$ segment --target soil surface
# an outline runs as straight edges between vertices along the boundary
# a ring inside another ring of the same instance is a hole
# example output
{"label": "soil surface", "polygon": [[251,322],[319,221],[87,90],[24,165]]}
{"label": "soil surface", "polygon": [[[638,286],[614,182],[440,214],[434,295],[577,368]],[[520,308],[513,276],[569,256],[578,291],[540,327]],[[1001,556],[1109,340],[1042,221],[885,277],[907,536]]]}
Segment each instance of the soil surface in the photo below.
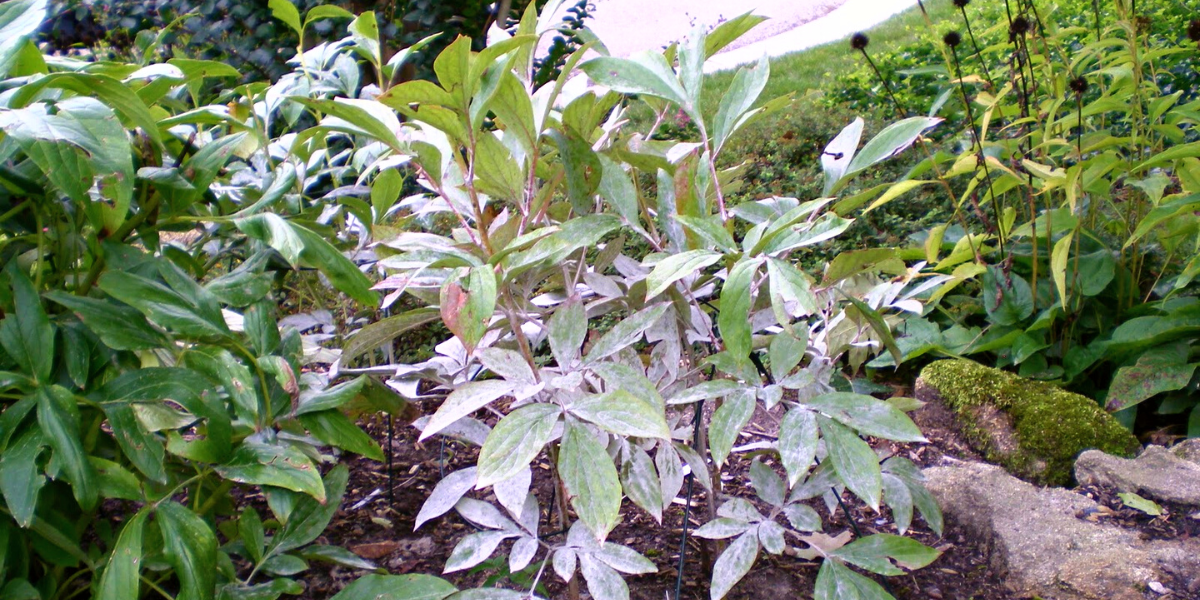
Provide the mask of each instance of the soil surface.
{"label": "soil surface", "polygon": [[[390,466],[361,458],[350,458],[351,478],[343,506],[319,543],[337,544],[373,561],[391,574],[422,573],[441,575],[461,588],[490,585],[528,590],[543,553],[539,553],[529,573],[510,579],[503,571],[509,545],[503,544],[485,568],[442,575],[443,566],[457,542],[475,528],[452,512],[413,531],[414,519],[426,498],[443,475],[475,464],[478,449],[464,442],[432,440],[419,444],[415,428],[395,426],[390,441],[386,419],[380,418],[362,424],[391,456]],[[679,599],[708,599],[708,568],[718,551],[689,534],[705,521],[707,499],[702,487],[694,485],[683,565],[683,578],[679,578],[680,553],[687,483],[672,509],[664,512],[662,525],[630,503],[622,513],[627,520],[613,531],[608,540],[635,548],[653,561],[659,569],[655,574],[626,578],[633,599],[676,599],[676,584],[680,585]],[[1004,590],[1002,577],[990,567],[987,549],[949,524],[941,538],[933,534],[918,516],[907,534],[943,553],[932,565],[901,577],[876,578],[899,599],[1016,600]],[[776,556],[763,553],[752,571],[726,597],[736,599],[811,597],[819,565],[787,554]],[[917,421],[932,443],[900,445],[871,440],[880,452],[905,456],[920,466],[938,463],[944,455],[966,460],[977,458],[936,412],[922,410]],[[833,536],[848,532],[855,536],[897,532],[887,508],[879,515],[847,493],[844,504],[831,514],[819,498],[812,502],[825,524],[824,533]],[[314,563],[304,577],[307,587],[304,598],[328,598],[363,572]],[[550,467],[544,456],[535,461],[534,491],[543,509],[542,536],[552,541],[561,528],[545,510],[555,501],[546,475]],[[747,476],[752,453],[735,453],[723,478],[725,494],[753,498]],[[774,439],[779,416],[765,413],[761,407],[737,443],[746,444]],[[539,581],[541,595],[552,598],[566,598],[566,586],[548,567]],[[422,409],[427,415],[437,407],[429,406]],[[485,501],[490,494],[476,495]]]}

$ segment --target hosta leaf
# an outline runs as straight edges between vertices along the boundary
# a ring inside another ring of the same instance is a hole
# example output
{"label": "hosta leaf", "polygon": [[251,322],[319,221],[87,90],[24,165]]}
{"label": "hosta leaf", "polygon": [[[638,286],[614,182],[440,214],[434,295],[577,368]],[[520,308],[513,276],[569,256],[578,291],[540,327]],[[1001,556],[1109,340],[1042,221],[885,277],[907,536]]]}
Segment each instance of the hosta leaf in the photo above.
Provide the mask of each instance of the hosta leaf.
{"label": "hosta leaf", "polygon": [[501,419],[488,436],[481,449],[478,461],[479,470],[478,481],[472,483],[480,488],[506,480],[525,468],[550,440],[552,431],[561,414],[561,407],[547,403],[536,403],[519,408]]}
{"label": "hosta leaf", "polygon": [[567,422],[559,453],[558,470],[562,477],[578,517],[599,541],[604,539],[618,521],[622,492],[616,469],[611,458],[587,426],[577,423]]}
{"label": "hosta leaf", "polygon": [[158,506],[155,519],[162,532],[165,558],[171,564],[180,582],[180,590],[177,600],[208,600],[214,598],[217,560],[217,540],[211,528],[192,511],[173,501],[168,501]]}
{"label": "hosta leaf", "polygon": [[851,430],[838,422],[822,417],[818,417],[818,422],[829,453],[829,458],[838,477],[845,483],[846,487],[856,494],[873,509],[878,511],[882,492],[881,473],[878,458],[870,446]]}
{"label": "hosta leaf", "polygon": [[740,536],[729,545],[716,561],[714,565],[710,593],[711,600],[719,600],[725,597],[728,593],[750,570],[758,556],[759,545],[756,527]]}
{"label": "hosta leaf", "polygon": [[662,407],[643,400],[622,389],[617,390],[604,394],[584,396],[571,402],[568,408],[570,413],[580,418],[593,423],[610,432],[618,435],[636,437],[670,439],[670,432],[666,422]]}

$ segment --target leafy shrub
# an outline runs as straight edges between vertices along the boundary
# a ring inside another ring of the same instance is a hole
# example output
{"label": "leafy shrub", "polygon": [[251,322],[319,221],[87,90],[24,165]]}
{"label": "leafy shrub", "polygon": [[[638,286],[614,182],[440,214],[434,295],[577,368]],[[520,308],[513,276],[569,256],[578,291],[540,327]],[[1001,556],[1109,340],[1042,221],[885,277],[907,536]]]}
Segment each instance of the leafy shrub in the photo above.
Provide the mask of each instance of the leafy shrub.
{"label": "leafy shrub", "polygon": [[[1012,18],[979,33],[982,57],[960,35],[941,68],[963,81],[946,80],[966,118],[951,143],[867,206],[868,213],[917,188],[953,190],[954,217],[920,237],[923,248],[913,251],[930,261],[926,273],[931,311],[908,320],[900,344],[911,359],[927,352],[988,355],[998,366],[1015,368],[1023,375],[1057,382],[1096,398],[1132,427],[1137,404],[1155,397],[1159,414],[1186,415],[1188,435],[1200,435],[1200,409],[1193,396],[1197,330],[1190,324],[1197,306],[1193,282],[1200,260],[1195,258],[1200,167],[1194,63],[1199,50],[1186,35],[1185,12],[1171,2],[1143,3],[1117,2],[1098,15],[1090,3],[1067,1],[1056,6],[1023,6]],[[968,13],[973,24],[999,9],[993,3]]]}
{"label": "leafy shrub", "polygon": [[[698,111],[704,60],[759,20],[741,16],[664,53],[581,61],[590,44],[570,56],[558,80],[536,87],[531,49],[551,24],[530,10],[512,37],[474,53],[469,39],[457,39],[434,62],[438,82],[413,81],[394,86],[371,102],[336,98],[310,104],[326,116],[319,126],[354,133],[390,147],[416,174],[424,192],[403,202],[413,215],[449,214],[456,227],[450,232],[415,229],[380,239],[376,251],[398,290],[428,304],[365,327],[344,350],[341,368],[352,367],[356,356],[439,318],[452,334],[427,362],[388,366],[400,375],[391,384],[413,395],[448,392],[436,413],[420,421],[421,437],[452,436],[480,446],[478,464],[445,476],[415,519],[418,527],[453,510],[480,529],[459,541],[445,568],[452,573],[487,562],[504,540],[512,540],[507,569],[521,573],[540,559],[532,589],[548,568],[575,587],[579,572],[594,598],[628,597],[622,576],[655,570],[648,558],[606,539],[619,520],[624,497],[659,522],[690,474],[715,497],[699,537],[734,540],[713,566],[712,596],[720,599],[749,571],[761,550],[780,555],[790,540],[807,545],[800,555],[822,562],[815,597],[834,598],[847,585],[887,598],[880,586],[849,566],[889,576],[934,560],[938,552],[904,537],[885,534],[829,542],[808,499],[823,498],[833,509],[846,488],[874,508],[890,504],[904,533],[916,507],[936,531],[941,517],[912,463],[896,456],[881,462],[861,436],[921,442],[921,434],[897,405],[836,389],[842,359],[854,370],[886,347],[895,350],[888,321],[919,306],[910,297],[904,265],[854,253],[837,257],[818,281],[793,266],[792,255],[841,235],[852,223],[829,210],[832,197],[863,171],[910,145],[938,119],[908,118],[885,128],[858,152],[863,123],[857,120],[839,135],[840,161],[823,161],[824,198],[804,202],[783,196],[729,205],[724,192],[738,172],[716,168],[725,145],[741,127],[788,104],[787,97],[754,108],[770,73],[767,61],[740,70],[715,115]],[[723,493],[720,474],[732,456],[734,441],[757,409],[782,416],[780,440],[773,452],[787,478],[763,461],[750,466],[757,502]],[[650,107],[659,123],[683,112],[699,136],[695,142],[660,140],[626,128],[629,94]],[[552,509],[566,540],[541,534],[533,478],[549,477],[558,497]],[[563,84],[579,70],[601,85],[564,98]],[[711,399],[718,404],[707,426],[684,424]],[[551,473],[534,473],[529,464],[542,454],[550,459]],[[408,119],[402,136],[392,131],[390,108]],[[491,488],[494,502],[468,495]],[[390,166],[395,157],[383,152],[376,159]]]}

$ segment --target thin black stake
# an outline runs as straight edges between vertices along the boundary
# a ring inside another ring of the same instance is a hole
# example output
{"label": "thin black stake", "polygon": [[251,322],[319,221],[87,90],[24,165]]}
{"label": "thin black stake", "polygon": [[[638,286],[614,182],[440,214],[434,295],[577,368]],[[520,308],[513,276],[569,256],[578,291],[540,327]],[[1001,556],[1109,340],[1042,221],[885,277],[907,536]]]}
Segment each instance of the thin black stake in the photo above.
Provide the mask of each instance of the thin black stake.
{"label": "thin black stake", "polygon": [[[677,578],[675,590],[675,600],[680,600],[687,548],[688,530],[690,522],[690,509],[693,492],[693,486],[695,477],[694,470],[687,475],[687,489],[680,546],[680,552],[677,569]],[[705,400],[701,399],[694,410],[693,425],[693,446],[700,447],[700,430]],[[708,378],[712,377],[712,370]]]}
{"label": "thin black stake", "polygon": [[985,76],[991,89],[995,90],[996,88],[985,59],[975,37],[967,15],[965,9],[967,2],[963,0],[958,0],[955,3],[960,9],[967,30],[977,57],[984,71]]}
{"label": "thin black stake", "polygon": [[394,510],[394,470],[393,465],[394,439],[393,416],[389,412],[387,416],[388,432],[387,469],[388,473],[388,494],[389,508]]}

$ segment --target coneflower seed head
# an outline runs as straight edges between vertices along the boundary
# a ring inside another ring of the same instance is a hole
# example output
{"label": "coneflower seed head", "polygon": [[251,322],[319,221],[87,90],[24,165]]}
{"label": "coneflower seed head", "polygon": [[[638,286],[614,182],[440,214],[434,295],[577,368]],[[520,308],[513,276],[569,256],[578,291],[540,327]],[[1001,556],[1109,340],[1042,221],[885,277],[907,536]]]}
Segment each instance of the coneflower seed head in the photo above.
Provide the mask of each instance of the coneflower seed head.
{"label": "coneflower seed head", "polygon": [[1011,24],[1010,33],[1013,37],[1026,35],[1025,34],[1029,31],[1030,25],[1028,20],[1023,16],[1019,16],[1014,18]]}
{"label": "coneflower seed head", "polygon": [[1070,88],[1076,95],[1083,95],[1087,90],[1089,86],[1087,81],[1084,77],[1080,76],[1072,79],[1069,83]]}
{"label": "coneflower seed head", "polygon": [[855,50],[863,50],[869,45],[869,39],[867,35],[861,32],[859,33],[855,33],[851,38],[851,47]]}
{"label": "coneflower seed head", "polygon": [[1188,37],[1193,41],[1200,42],[1200,19],[1193,19],[1189,24],[1187,31]]}
{"label": "coneflower seed head", "polygon": [[970,0],[953,0],[953,4],[957,7],[960,8],[964,8],[969,4]]}
{"label": "coneflower seed head", "polygon": [[949,47],[953,48],[960,44],[962,40],[960,34],[956,31],[952,31],[945,34],[943,39],[944,43]]}

